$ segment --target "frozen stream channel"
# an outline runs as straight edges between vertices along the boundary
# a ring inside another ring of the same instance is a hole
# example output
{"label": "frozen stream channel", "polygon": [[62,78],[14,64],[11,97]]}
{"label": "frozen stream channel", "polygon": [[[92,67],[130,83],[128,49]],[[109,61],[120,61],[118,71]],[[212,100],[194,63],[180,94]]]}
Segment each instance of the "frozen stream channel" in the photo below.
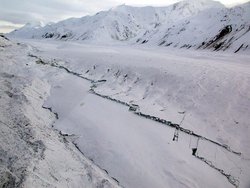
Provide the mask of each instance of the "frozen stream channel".
{"label": "frozen stream channel", "polygon": [[[174,142],[172,141],[175,130],[153,121],[139,117],[128,111],[128,108],[119,104],[97,96],[89,92],[91,83],[75,76],[60,71],[60,74],[52,76],[52,83],[51,94],[44,106],[52,107],[53,111],[57,112],[59,117],[54,126],[58,129],[65,133],[77,135],[78,139],[75,141],[82,152],[96,164],[108,171],[109,175],[115,178],[119,181],[121,186],[128,187],[144,187],[142,188],[173,187],[183,188],[190,187],[194,188],[197,187],[234,187],[226,178],[203,162],[195,158],[192,154],[191,148],[197,143],[197,139],[183,133],[179,133],[179,140]],[[198,151],[200,155],[214,161],[216,165],[223,167],[231,173],[239,174],[238,168],[226,162],[234,160],[237,164],[237,157],[220,148],[204,142],[200,142]]]}

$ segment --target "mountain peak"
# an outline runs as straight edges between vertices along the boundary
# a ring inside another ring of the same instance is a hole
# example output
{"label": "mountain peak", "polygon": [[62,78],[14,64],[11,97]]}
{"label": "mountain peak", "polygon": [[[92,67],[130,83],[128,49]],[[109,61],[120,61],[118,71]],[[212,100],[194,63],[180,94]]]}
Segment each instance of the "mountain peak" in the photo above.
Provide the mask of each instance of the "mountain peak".
{"label": "mountain peak", "polygon": [[25,28],[40,28],[45,26],[45,24],[41,21],[32,21],[34,22],[29,22],[24,25]]}
{"label": "mountain peak", "polygon": [[211,8],[225,8],[225,6],[218,1],[208,0],[185,0],[181,1],[177,3],[174,4],[177,5],[185,5],[194,6],[192,7],[202,9]]}
{"label": "mountain peak", "polygon": [[[73,18],[43,27],[43,23],[40,22],[30,23],[24,27],[14,32],[10,33],[10,36],[29,38],[53,38],[57,40],[76,40],[84,42],[103,43],[103,44],[121,41],[126,41],[132,44],[141,44],[167,46],[178,48],[197,48],[202,49],[209,48],[217,50],[221,49],[225,50],[230,47],[236,51],[249,49],[249,44],[244,41],[248,41],[249,32],[247,23],[249,23],[249,3],[228,9],[219,2],[210,0],[184,0],[177,3],[164,7],[134,7],[123,4],[113,8],[108,11],[104,11],[92,16],[86,16],[82,18]],[[242,35],[243,31],[248,34]],[[228,43],[224,42],[228,39]]]}
{"label": "mountain peak", "polygon": [[124,4],[119,5],[111,9],[111,10],[115,11],[120,10],[124,10],[128,8],[130,8],[130,6],[129,6],[124,3]]}
{"label": "mountain peak", "polygon": [[[123,11],[136,10],[141,10],[150,8],[151,9],[156,9],[160,7],[146,6],[141,6],[143,7],[139,6],[132,6],[124,4],[120,4],[122,5],[119,5],[111,9],[111,10],[116,11],[121,11],[125,12]],[[163,8],[162,6],[161,8]]]}

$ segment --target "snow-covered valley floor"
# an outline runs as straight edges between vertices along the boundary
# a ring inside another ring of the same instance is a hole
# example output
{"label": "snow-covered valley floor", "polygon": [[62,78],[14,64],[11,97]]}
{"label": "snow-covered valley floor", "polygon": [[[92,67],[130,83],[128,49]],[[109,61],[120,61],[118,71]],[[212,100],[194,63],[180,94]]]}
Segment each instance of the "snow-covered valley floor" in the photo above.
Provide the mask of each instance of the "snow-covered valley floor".
{"label": "snow-covered valley floor", "polygon": [[[191,155],[193,147],[196,147],[198,138],[181,133],[180,132],[178,141],[172,141],[175,130],[144,118],[138,116],[128,111],[128,108],[109,100],[104,99],[89,92],[89,82],[71,75],[60,79],[56,78],[51,90],[51,94],[44,106],[50,107],[58,113],[59,119],[55,124],[55,128],[60,130],[64,133],[72,135],[77,135],[76,143],[83,153],[97,164],[108,171],[110,175],[119,181],[122,186],[127,187],[193,187],[224,187],[233,187],[224,176],[218,176],[217,172]],[[219,167],[236,177],[237,177],[243,167],[240,163],[241,158],[226,151],[218,146],[204,141],[200,141],[199,146],[199,155],[203,156],[212,161]]]}
{"label": "snow-covered valley floor", "polygon": [[[37,136],[44,144],[45,157],[38,159],[39,163],[33,165],[38,172],[29,175],[25,182],[28,188],[32,185],[58,187],[66,186],[69,181],[69,187],[87,187],[82,183],[91,182],[91,187],[106,186],[118,186],[114,180],[118,181],[121,186],[128,187],[235,187],[249,188],[250,183],[250,137],[249,123],[250,105],[250,73],[249,56],[195,51],[167,51],[157,48],[138,49],[121,46],[103,46],[85,45],[76,43],[30,40],[20,42],[28,44],[21,47],[16,46],[10,51],[4,49],[1,56],[2,72],[10,72],[14,75],[25,75],[25,84],[30,86],[25,88],[24,94],[28,99],[26,112],[33,121],[34,129],[39,126],[42,131],[47,130],[50,134],[43,134],[38,130]],[[163,119],[202,136],[200,139],[196,136],[185,133],[170,126],[139,116],[128,110],[128,106],[101,97],[90,92],[90,88],[101,95],[118,100],[130,105],[134,104],[139,105],[139,112]],[[62,135],[66,135],[67,142],[71,152],[63,148],[65,143],[58,141],[56,131],[62,131]],[[59,118],[53,124],[53,114],[45,109],[50,109]],[[6,65],[13,57],[18,61],[13,65]],[[22,51],[15,51],[19,48],[25,48],[28,55],[24,56]],[[1,119],[12,119],[1,111]],[[192,148],[198,148],[196,156],[192,156]],[[173,141],[174,133],[178,133],[178,141]],[[73,160],[71,155],[78,156],[82,160]],[[82,154],[75,148],[72,142],[81,150]],[[6,111],[6,105],[2,100],[1,104]],[[23,87],[18,81],[12,82]],[[94,83],[83,78],[95,81],[100,81]],[[35,175],[43,180],[36,180]],[[230,151],[235,151],[242,154],[236,154]],[[23,165],[31,167],[30,163]],[[50,127],[52,123],[55,130]],[[38,98],[37,103],[33,98]],[[15,105],[13,109],[18,109]]]}

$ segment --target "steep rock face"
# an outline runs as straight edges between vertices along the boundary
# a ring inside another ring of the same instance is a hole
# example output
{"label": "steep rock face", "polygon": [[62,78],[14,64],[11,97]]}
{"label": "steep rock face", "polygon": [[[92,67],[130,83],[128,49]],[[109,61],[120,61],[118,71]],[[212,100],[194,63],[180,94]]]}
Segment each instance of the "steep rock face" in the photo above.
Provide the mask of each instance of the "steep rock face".
{"label": "steep rock face", "polygon": [[208,49],[217,51],[220,50],[228,50],[235,52],[249,50],[250,28],[250,3],[248,3],[228,9],[218,2],[209,0],[185,0],[166,7],[134,7],[122,5],[109,10],[100,12],[92,16],[87,16],[80,18],[72,18],[53,24],[49,24],[45,26],[37,25],[33,26],[27,25],[20,29],[9,34],[9,36],[29,38],[51,38],[59,40],[75,40],[94,43],[111,43],[117,41],[126,41],[130,44],[145,44],[181,48]]}

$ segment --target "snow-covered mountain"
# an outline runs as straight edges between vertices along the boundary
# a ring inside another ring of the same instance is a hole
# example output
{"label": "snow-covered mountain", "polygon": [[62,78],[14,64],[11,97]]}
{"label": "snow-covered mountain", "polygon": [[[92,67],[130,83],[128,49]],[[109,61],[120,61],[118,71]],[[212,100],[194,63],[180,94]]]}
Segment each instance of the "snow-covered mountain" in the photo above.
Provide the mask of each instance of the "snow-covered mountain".
{"label": "snow-covered mountain", "polygon": [[134,7],[123,5],[113,8],[107,11],[103,11],[91,16],[87,16],[80,18],[71,18],[57,23],[44,26],[40,24],[32,25],[29,24],[18,30],[11,32],[9,36],[25,38],[51,38],[59,40],[71,40],[95,43],[108,43],[116,41],[125,41],[130,44],[144,44],[173,47],[178,48],[186,48],[220,50],[229,50],[234,52],[250,50],[250,2],[231,8],[227,8],[219,2],[208,0],[185,0],[166,7]]}

